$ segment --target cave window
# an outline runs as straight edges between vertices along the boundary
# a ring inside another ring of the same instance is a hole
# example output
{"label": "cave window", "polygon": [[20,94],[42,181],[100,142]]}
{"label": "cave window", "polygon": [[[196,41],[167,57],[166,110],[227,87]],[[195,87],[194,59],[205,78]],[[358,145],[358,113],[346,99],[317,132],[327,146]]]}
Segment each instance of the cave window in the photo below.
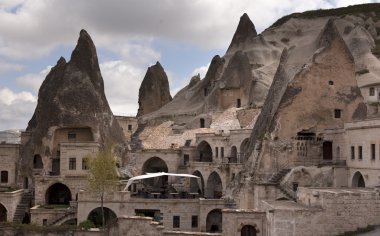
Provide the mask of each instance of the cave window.
{"label": "cave window", "polygon": [[205,121],[202,117],[200,120],[200,128],[205,128]]}
{"label": "cave window", "polygon": [[375,152],[376,148],[376,145],[375,144],[371,144],[371,160],[375,160],[376,158],[375,159],[376,155],[376,150]]}
{"label": "cave window", "polygon": [[237,108],[240,108],[241,106],[241,99],[237,99]]}
{"label": "cave window", "polygon": [[184,154],[184,165],[186,166],[189,162],[189,155],[188,154]]}
{"label": "cave window", "polygon": [[374,87],[370,87],[369,90],[369,96],[375,96],[375,88]]}
{"label": "cave window", "polygon": [[68,140],[71,141],[75,141],[76,139],[76,133],[74,131],[70,131],[69,133],[68,131]]}
{"label": "cave window", "polygon": [[180,226],[180,216],[173,216],[173,228],[179,228]]}
{"label": "cave window", "polygon": [[207,96],[208,95],[207,88],[204,88],[204,96]]}
{"label": "cave window", "polygon": [[334,85],[334,81],[331,80],[327,83],[330,85]]}
{"label": "cave window", "polygon": [[1,183],[8,183],[8,171],[1,171]]}
{"label": "cave window", "polygon": [[69,158],[69,170],[75,170],[76,168],[76,158]]}
{"label": "cave window", "polygon": [[339,109],[335,109],[334,112],[334,117],[338,119],[341,118],[341,110]]}
{"label": "cave window", "polygon": [[88,163],[87,165],[88,161],[88,158],[83,158],[82,161],[82,170],[87,170],[88,168]]}
{"label": "cave window", "polygon": [[132,129],[132,125],[128,125],[128,130],[131,131]]}
{"label": "cave window", "polygon": [[197,215],[193,215],[192,218],[191,222],[192,228],[198,228],[198,216]]}

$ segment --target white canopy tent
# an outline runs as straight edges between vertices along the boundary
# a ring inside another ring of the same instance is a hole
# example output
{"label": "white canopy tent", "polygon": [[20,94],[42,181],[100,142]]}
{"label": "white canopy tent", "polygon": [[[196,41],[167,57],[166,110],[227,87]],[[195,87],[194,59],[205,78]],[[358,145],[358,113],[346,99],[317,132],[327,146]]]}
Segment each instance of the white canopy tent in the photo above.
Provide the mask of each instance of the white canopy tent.
{"label": "white canopy tent", "polygon": [[198,185],[201,189],[200,177],[194,175],[188,174],[167,173],[164,172],[160,172],[156,173],[149,173],[142,175],[136,176],[129,179],[124,189],[124,191],[127,191],[129,186],[135,181],[149,178],[154,178],[164,176],[169,176],[182,177],[193,178],[197,178]]}

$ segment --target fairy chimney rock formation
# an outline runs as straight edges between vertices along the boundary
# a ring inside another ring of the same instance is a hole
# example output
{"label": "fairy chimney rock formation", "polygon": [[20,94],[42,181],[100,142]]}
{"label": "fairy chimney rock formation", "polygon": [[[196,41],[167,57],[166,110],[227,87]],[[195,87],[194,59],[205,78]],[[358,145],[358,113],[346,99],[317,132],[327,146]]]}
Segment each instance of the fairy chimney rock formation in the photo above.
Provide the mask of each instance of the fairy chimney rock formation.
{"label": "fairy chimney rock formation", "polygon": [[233,49],[238,49],[248,40],[253,38],[257,36],[257,33],[254,25],[247,14],[245,12],[240,18],[240,20],[237,28],[230,44],[228,48],[227,52],[229,52]]}
{"label": "fairy chimney rock formation", "polygon": [[141,116],[155,111],[159,109],[166,104],[172,100],[170,93],[169,84],[167,76],[163,68],[158,61],[155,65],[149,67],[141,84],[139,91],[139,101],[138,99],[139,107],[137,116]]}
{"label": "fairy chimney rock formation", "polygon": [[98,142],[102,147],[108,144],[123,145],[125,144],[124,136],[120,127],[113,115],[110,108],[104,92],[104,83],[100,70],[95,46],[90,36],[85,30],[81,30],[77,44],[71,56],[71,60],[67,62],[61,57],[46,77],[39,90],[38,99],[38,104],[32,117],[28,124],[27,131],[31,132],[31,137],[23,150],[23,159],[22,168],[27,172],[33,160],[33,155],[38,154],[47,159],[53,156],[55,132],[60,129],[85,129],[90,131],[93,141]]}

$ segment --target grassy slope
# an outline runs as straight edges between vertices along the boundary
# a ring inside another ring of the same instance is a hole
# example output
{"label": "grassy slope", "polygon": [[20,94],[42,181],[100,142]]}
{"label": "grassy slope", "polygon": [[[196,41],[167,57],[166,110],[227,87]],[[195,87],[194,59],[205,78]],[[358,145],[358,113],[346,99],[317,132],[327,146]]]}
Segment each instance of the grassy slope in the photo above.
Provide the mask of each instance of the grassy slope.
{"label": "grassy slope", "polygon": [[318,10],[306,11],[302,13],[294,13],[283,17],[276,21],[271,27],[276,27],[281,25],[288,21],[289,19],[294,18],[305,18],[307,19],[319,17],[334,16],[340,16],[348,14],[367,14],[372,12],[372,13],[376,14],[376,18],[380,19],[380,3],[371,3],[369,4],[364,4],[356,5],[340,8],[323,10],[323,9]]}

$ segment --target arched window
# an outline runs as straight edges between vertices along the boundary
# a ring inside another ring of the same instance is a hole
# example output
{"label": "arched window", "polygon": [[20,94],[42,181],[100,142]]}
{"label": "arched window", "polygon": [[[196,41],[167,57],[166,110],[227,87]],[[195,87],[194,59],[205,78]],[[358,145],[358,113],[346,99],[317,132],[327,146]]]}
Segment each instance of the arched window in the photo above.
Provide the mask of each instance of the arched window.
{"label": "arched window", "polygon": [[220,209],[214,209],[208,213],[206,220],[206,231],[209,232],[222,232],[222,213]]}
{"label": "arched window", "polygon": [[72,197],[70,189],[65,185],[61,183],[55,183],[48,188],[45,195],[46,204],[55,204],[68,205],[69,203],[72,199]]}
{"label": "arched window", "polygon": [[218,173],[214,171],[214,172],[211,173],[207,181],[206,191],[205,193],[207,198],[218,199],[220,199],[223,195],[223,188],[221,179]]}
{"label": "arched window", "polygon": [[205,141],[202,141],[197,147],[197,148],[199,155],[199,161],[202,162],[212,162],[212,157],[213,155],[211,146]]}
{"label": "arched window", "polygon": [[[87,219],[93,222],[97,227],[102,226],[102,216],[103,216],[102,212],[101,207],[100,207],[93,209],[89,214],[87,218]],[[106,225],[113,219],[117,217],[117,216],[114,211],[106,207],[103,207],[104,211],[104,213],[105,225]]]}

